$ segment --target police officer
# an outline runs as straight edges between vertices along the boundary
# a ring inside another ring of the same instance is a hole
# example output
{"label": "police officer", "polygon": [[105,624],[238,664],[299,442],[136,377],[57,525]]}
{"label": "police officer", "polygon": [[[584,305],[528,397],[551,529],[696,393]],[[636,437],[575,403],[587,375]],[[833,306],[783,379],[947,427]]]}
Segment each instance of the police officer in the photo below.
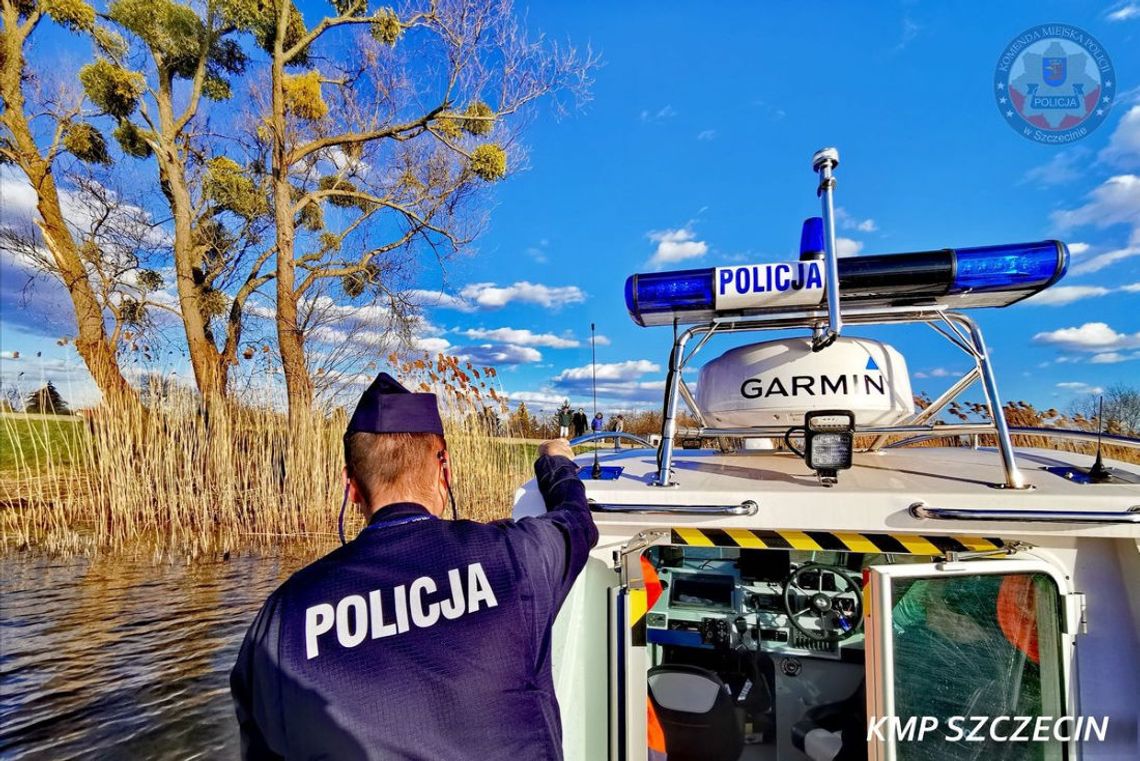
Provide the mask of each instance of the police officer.
{"label": "police officer", "polygon": [[561,759],[561,724],[551,676],[551,629],[555,617],[598,538],[568,442],[559,440],[542,443],[534,472],[548,512],[540,517],[490,523],[439,520],[450,497],[450,463],[434,394],[412,394],[383,372],[363,395],[345,434],[347,494],[369,521],[355,539],[293,575],[269,597],[247,633],[230,680],[246,759],[274,758],[495,760]]}

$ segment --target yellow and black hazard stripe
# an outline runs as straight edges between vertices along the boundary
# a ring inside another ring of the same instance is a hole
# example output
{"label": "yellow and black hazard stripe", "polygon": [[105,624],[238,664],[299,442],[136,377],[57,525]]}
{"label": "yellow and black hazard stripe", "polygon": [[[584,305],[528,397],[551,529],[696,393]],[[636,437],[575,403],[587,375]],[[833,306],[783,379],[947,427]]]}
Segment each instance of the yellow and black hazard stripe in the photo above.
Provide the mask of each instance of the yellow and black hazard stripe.
{"label": "yellow and black hazard stripe", "polygon": [[950,552],[985,551],[998,550],[1006,546],[1002,539],[970,536],[927,535],[783,530],[674,528],[672,532],[672,544],[693,546],[759,549],[786,549],[812,551],[839,551],[869,554],[904,554],[938,556]]}

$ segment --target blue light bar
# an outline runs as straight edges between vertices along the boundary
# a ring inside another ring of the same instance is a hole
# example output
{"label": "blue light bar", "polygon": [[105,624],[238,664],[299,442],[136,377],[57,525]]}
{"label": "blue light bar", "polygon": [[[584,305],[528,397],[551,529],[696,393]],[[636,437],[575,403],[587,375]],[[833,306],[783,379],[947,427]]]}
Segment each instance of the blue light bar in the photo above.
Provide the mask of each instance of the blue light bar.
{"label": "blue light bar", "polygon": [[1044,241],[1038,243],[958,249],[955,253],[956,268],[951,293],[999,291],[1032,288],[1040,289],[1051,285],[1064,275],[1068,265],[1068,251],[1065,245],[1057,241]]}
{"label": "blue light bar", "polygon": [[[837,261],[842,304],[908,306],[927,304],[944,304],[957,307],[1003,307],[1029,297],[1061,280],[1069,264],[1066,244],[1052,240],[1032,243],[841,258]],[[771,265],[745,265],[632,275],[625,284],[626,305],[634,321],[644,326],[708,321],[717,314],[742,315],[788,311],[787,303],[779,300],[781,294],[766,291],[755,271]],[[728,276],[724,270],[752,269],[752,278]],[[730,289],[750,286],[748,293],[719,293],[717,288]],[[804,239],[810,249],[815,235],[809,236],[809,220],[804,227]],[[718,310],[718,298],[724,301]]]}
{"label": "blue light bar", "polygon": [[804,220],[801,233],[800,254],[800,259],[822,259],[825,251],[823,217],[810,217]]}

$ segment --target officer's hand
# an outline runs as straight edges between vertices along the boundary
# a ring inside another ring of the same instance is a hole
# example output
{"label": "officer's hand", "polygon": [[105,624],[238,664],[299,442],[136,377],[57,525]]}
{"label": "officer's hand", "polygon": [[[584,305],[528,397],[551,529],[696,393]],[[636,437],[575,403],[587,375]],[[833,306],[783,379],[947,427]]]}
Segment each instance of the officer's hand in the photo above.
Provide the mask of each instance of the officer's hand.
{"label": "officer's hand", "polygon": [[562,456],[571,459],[575,456],[569,442],[565,439],[560,438],[551,440],[545,441],[538,446],[538,456]]}

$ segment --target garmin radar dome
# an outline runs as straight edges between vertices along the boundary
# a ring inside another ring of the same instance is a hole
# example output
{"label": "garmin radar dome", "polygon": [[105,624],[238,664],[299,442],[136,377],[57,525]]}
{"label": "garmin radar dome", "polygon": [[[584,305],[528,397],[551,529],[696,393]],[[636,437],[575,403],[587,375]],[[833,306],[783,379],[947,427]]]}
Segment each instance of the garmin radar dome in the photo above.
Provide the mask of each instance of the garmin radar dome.
{"label": "garmin radar dome", "polygon": [[841,336],[824,351],[814,352],[809,338],[792,338],[756,343],[732,349],[707,363],[699,371],[696,393],[697,406],[711,426],[730,428],[800,424],[808,412],[831,409],[850,410],[860,425],[878,426],[899,423],[914,414],[914,403],[905,359],[896,349],[884,343],[869,339]]}

